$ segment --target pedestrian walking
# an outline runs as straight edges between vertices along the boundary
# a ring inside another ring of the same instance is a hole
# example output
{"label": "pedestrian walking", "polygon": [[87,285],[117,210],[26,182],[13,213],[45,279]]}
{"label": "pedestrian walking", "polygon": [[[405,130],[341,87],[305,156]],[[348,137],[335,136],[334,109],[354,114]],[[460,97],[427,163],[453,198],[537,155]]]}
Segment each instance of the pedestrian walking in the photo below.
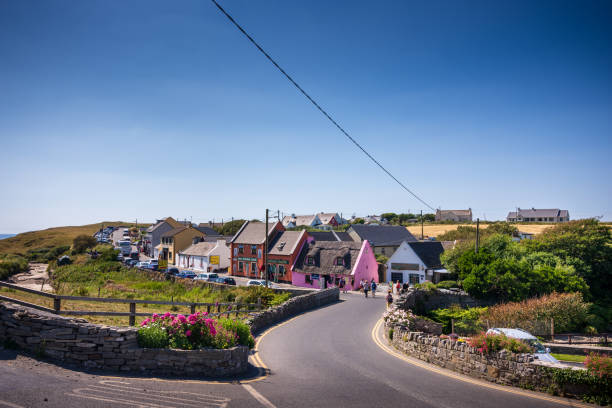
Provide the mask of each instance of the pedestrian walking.
{"label": "pedestrian walking", "polygon": [[387,303],[387,308],[388,310],[391,306],[393,302],[393,297],[391,288],[388,292],[386,299]]}
{"label": "pedestrian walking", "polygon": [[401,285],[399,280],[397,280],[396,287],[396,294],[399,295],[400,293]]}
{"label": "pedestrian walking", "polygon": [[368,293],[371,288],[370,284],[366,279],[364,286],[365,297],[368,298]]}
{"label": "pedestrian walking", "polygon": [[377,285],[373,278],[371,284],[372,297],[375,297],[376,292],[377,288]]}

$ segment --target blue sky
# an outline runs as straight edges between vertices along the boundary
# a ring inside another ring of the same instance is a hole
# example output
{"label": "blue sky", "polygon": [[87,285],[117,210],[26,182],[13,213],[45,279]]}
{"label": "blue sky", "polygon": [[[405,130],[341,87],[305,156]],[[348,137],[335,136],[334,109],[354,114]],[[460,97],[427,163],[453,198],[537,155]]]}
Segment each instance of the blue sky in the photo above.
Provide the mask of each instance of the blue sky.
{"label": "blue sky", "polygon": [[[208,1],[0,1],[0,174],[0,233],[18,232],[60,225],[76,225],[107,220],[151,220],[168,215],[200,221],[233,217],[262,218],[265,208],[298,213],[337,211],[345,215],[428,210],[393,182],[340,134]],[[499,220],[516,207],[567,208],[574,219],[601,215],[612,221],[612,25],[612,3],[605,1],[422,2],[412,1],[362,2],[225,0],[221,3],[271,55],[386,167],[435,208],[472,208],[476,217]]]}

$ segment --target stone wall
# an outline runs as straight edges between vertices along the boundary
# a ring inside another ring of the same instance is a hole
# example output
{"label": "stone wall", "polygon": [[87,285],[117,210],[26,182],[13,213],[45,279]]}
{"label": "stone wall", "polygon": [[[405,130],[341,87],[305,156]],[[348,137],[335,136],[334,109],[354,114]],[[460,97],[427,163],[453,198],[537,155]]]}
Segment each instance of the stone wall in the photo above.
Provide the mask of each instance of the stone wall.
{"label": "stone wall", "polygon": [[5,302],[0,302],[0,340],[5,342],[9,341],[15,343],[21,348],[52,359],[86,368],[127,371],[145,371],[149,373],[167,375],[196,375],[220,377],[240,374],[246,371],[249,351],[247,347],[240,346],[225,350],[209,349],[196,350],[154,349],[140,348],[137,343],[137,328],[129,327],[114,327],[92,324],[83,319],[68,318]]}
{"label": "stone wall", "polygon": [[407,292],[398,298],[395,303],[399,308],[412,310],[414,313],[422,315],[431,310],[442,308],[447,308],[453,305],[458,305],[463,308],[492,305],[492,302],[474,299],[465,292],[457,290],[438,289],[434,291],[428,291],[414,288],[410,288]]}
{"label": "stone wall", "polygon": [[325,290],[314,291],[298,296],[293,297],[281,305],[264,310],[258,313],[253,313],[247,322],[251,327],[252,334],[255,334],[267,327],[286,319],[312,309],[338,301],[340,292],[338,288],[323,289]]}
{"label": "stone wall", "polygon": [[[497,353],[483,354],[467,344],[427,335],[421,332],[410,332],[396,325],[393,329],[391,344],[397,349],[408,355],[438,366],[472,377],[506,385],[516,386],[545,391],[551,383],[550,374],[545,370],[549,367],[566,368],[566,366],[538,361],[531,354],[515,354],[503,350]],[[388,338],[391,327],[386,327],[385,334]]]}

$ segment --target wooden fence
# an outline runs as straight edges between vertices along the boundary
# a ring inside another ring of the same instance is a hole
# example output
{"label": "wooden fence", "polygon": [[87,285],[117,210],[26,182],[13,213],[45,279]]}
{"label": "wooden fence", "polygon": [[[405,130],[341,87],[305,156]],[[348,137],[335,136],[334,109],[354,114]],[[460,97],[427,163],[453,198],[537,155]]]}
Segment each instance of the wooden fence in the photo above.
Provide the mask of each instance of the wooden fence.
{"label": "wooden fence", "polygon": [[[17,304],[51,313],[64,315],[81,316],[129,316],[129,325],[134,326],[136,316],[149,316],[153,313],[136,312],[136,304],[148,304],[178,306],[190,306],[191,313],[195,313],[197,307],[205,307],[207,313],[211,316],[220,316],[227,315],[229,318],[233,312],[237,316],[241,313],[246,313],[254,310],[258,311],[262,309],[261,300],[260,298],[256,304],[246,303],[216,303],[182,302],[132,299],[104,298],[59,295],[26,288],[16,285],[4,282],[0,282],[0,287],[4,287],[37,295],[53,299],[53,308],[50,308],[4,296],[0,296],[0,300],[8,301]],[[129,312],[84,311],[80,310],[62,310],[62,300],[81,301],[107,303],[120,303],[129,304]]]}

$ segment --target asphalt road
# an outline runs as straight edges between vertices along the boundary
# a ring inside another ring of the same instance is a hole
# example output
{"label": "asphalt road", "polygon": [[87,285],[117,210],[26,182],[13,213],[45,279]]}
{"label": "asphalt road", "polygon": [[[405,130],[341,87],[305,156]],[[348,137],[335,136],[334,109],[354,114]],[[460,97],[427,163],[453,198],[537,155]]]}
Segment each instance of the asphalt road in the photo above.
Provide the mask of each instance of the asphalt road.
{"label": "asphalt road", "polygon": [[245,378],[227,382],[142,378],[84,373],[27,358],[6,350],[0,352],[0,407],[99,407],[122,406],[151,407],[362,407],[514,407],[518,408],[539,407],[579,406],[578,401],[548,400],[548,396],[507,387],[494,388],[490,383],[469,382],[413,364],[389,353],[373,340],[372,332],[385,306],[383,297],[366,299],[357,294],[341,295],[341,302],[304,314],[273,328],[261,336],[251,363],[268,367],[266,371],[252,367]]}

